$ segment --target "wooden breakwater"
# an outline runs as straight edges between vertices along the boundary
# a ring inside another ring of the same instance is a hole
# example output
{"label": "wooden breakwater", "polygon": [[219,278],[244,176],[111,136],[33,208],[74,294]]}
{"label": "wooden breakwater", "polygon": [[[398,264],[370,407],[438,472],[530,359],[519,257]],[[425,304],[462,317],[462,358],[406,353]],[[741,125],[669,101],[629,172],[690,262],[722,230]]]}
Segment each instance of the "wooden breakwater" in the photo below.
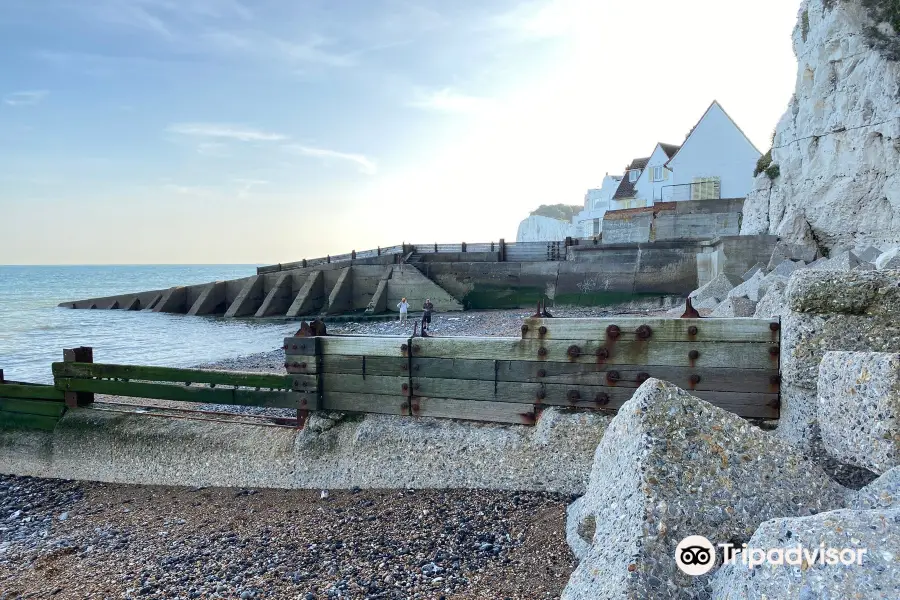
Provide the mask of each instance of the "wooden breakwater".
{"label": "wooden breakwater", "polygon": [[311,411],[327,411],[441,418],[533,425],[545,407],[563,407],[570,411],[615,412],[643,382],[652,377],[669,381],[720,407],[747,418],[778,419],[780,406],[779,346],[780,322],[762,319],[531,319],[524,320],[520,338],[328,336],[284,338],[286,374],[267,374],[94,363],[91,348],[64,350],[64,361],[53,364],[54,385],[0,381],[0,427],[51,430],[68,409],[93,407],[95,394],[167,400],[183,403],[186,411],[199,404],[213,404],[284,408],[296,410],[296,418],[277,420],[278,424],[303,426]]}

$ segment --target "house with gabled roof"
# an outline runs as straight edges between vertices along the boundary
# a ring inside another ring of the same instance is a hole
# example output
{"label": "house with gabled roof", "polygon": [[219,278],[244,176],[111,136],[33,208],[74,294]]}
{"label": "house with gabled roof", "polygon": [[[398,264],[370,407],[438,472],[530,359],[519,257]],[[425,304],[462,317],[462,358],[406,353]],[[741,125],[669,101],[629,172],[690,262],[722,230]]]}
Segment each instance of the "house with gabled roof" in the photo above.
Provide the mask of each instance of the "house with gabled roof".
{"label": "house with gabled roof", "polygon": [[710,106],[688,135],[677,152],[664,165],[674,174],[670,186],[663,186],[661,197],[657,201],[675,201],[723,198],[745,198],[754,185],[754,167],[762,154],[716,100]]}
{"label": "house with gabled roof", "polygon": [[717,101],[713,102],[681,145],[658,143],[650,157],[634,159],[626,169],[624,177],[614,195],[611,210],[646,207],[658,202],[728,198],[745,198],[753,186],[753,171],[761,153],[725,111]]}

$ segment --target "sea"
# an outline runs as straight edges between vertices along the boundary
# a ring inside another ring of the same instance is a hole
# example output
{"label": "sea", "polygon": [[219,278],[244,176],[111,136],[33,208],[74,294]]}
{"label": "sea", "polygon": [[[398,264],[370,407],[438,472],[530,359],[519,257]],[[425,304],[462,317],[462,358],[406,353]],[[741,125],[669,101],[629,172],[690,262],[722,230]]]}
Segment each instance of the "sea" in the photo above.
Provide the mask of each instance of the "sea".
{"label": "sea", "polygon": [[51,363],[62,361],[63,348],[91,346],[95,362],[180,367],[186,367],[254,353],[274,350],[281,345],[283,337],[296,331],[297,323],[202,317],[136,311],[57,308],[61,302],[246,277],[256,274],[256,265],[19,266],[0,266],[0,365],[6,380],[45,383],[52,382]]}

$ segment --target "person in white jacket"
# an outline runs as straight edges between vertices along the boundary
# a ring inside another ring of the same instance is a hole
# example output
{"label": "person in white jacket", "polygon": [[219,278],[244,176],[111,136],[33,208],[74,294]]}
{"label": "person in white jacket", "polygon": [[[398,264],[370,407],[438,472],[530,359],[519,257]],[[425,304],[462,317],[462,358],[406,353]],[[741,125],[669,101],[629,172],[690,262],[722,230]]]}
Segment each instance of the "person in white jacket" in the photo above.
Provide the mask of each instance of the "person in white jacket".
{"label": "person in white jacket", "polygon": [[405,323],[408,313],[409,304],[404,296],[398,305],[399,311],[399,319],[400,323]]}

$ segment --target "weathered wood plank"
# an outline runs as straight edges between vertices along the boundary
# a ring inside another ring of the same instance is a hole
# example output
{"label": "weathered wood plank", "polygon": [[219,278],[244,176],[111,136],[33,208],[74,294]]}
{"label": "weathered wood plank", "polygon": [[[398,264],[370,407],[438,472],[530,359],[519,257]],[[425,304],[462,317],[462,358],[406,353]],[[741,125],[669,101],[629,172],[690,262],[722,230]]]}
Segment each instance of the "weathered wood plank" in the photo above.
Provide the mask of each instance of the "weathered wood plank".
{"label": "weathered wood plank", "polygon": [[59,417],[40,415],[26,414],[14,412],[0,411],[0,429],[18,429],[35,430],[52,431],[59,421]]}
{"label": "weathered wood plank", "polygon": [[433,417],[527,425],[534,425],[535,421],[534,405],[496,402],[473,401],[460,399],[430,398],[423,397],[412,399],[412,412],[414,416],[425,417]]}
{"label": "weathered wood plank", "polygon": [[355,393],[326,391],[323,395],[322,410],[400,415],[409,415],[409,399],[396,395],[357,394]]}
{"label": "weathered wood plank", "polygon": [[319,372],[319,365],[316,357],[311,355],[286,355],[285,360],[285,369],[288,374],[314,374]]}
{"label": "weathered wood plank", "polygon": [[323,379],[323,391],[328,392],[345,392],[367,394],[402,396],[406,394],[409,382],[408,377],[366,376],[351,374],[324,374]]}
{"label": "weathered wood plank", "polygon": [[322,369],[324,373],[329,374],[344,373],[371,376],[377,376],[404,377],[409,375],[409,359],[404,357],[359,356],[329,355],[323,358]]}
{"label": "weathered wood plank", "polygon": [[[414,338],[410,349],[415,357],[511,360],[523,360],[545,362],[598,363],[597,351],[601,349],[609,354],[603,361],[606,365],[650,365],[707,368],[764,369],[770,370],[778,366],[778,345],[763,343],[739,343],[709,342],[693,344],[678,342],[618,342],[538,340],[511,338]],[[577,348],[578,354],[574,357],[569,355],[569,348]],[[388,353],[389,347],[382,342],[381,350]],[[691,358],[691,351],[698,352],[697,358]]]}
{"label": "weathered wood plank", "polygon": [[60,401],[64,400],[64,396],[62,392],[58,390],[53,386],[45,385],[2,383],[0,386],[0,397],[8,398],[23,399],[53,400]]}
{"label": "weathered wood plank", "polygon": [[291,389],[292,377],[285,375],[192,369],[184,369],[163,367],[90,363],[76,363],[59,362],[51,364],[54,377],[67,378],[96,378],[137,380],[144,381],[205,383],[218,385],[255,387],[275,389]]}
{"label": "weathered wood plank", "polygon": [[[661,366],[613,366],[602,363],[587,364],[581,363],[421,358],[413,357],[412,362],[412,376],[453,379],[458,377],[489,381],[510,381],[622,387],[638,387],[642,381],[639,377],[644,374],[673,383],[687,390],[710,391],[743,391],[761,393],[777,393],[779,388],[778,382],[771,379],[779,373],[776,368],[768,370],[757,369],[701,368]],[[367,362],[369,374],[381,374],[374,363]],[[380,359],[397,362],[402,375],[406,371],[398,362],[406,359]],[[697,376],[701,379],[695,383],[691,376]],[[618,379],[610,375],[610,371],[615,371]],[[337,358],[329,357],[328,362]]]}
{"label": "weathered wood plank", "polygon": [[[652,332],[650,339],[654,341],[687,342],[778,342],[780,331],[771,329],[771,323],[779,323],[779,319],[671,319],[649,318],[555,318],[549,319],[529,318],[524,321],[523,337],[527,339],[566,340],[579,340],[588,339],[603,340],[607,339],[607,328],[614,325],[619,327],[620,333],[617,341],[638,341],[637,330],[642,325],[650,326]],[[546,328],[546,333],[541,334],[540,327]],[[691,334],[691,327],[696,328],[696,333]]]}
{"label": "weathered wood plank", "polygon": [[60,401],[38,400],[29,400],[5,398],[0,398],[0,411],[15,413],[60,417],[65,411],[65,403]]}
{"label": "weathered wood plank", "polygon": [[189,387],[173,385],[128,382],[88,379],[69,379],[61,378],[56,380],[56,386],[63,391],[90,392],[99,394],[215,404],[285,408],[303,408],[316,411],[318,405],[315,394],[309,394],[290,392],[274,392],[213,388]]}
{"label": "weathered wood plank", "polygon": [[[322,346],[322,353],[328,355],[355,355],[378,356],[400,357],[405,355],[402,346],[408,344],[409,339],[405,337],[393,336],[329,336],[318,338]],[[299,338],[291,337],[284,340],[286,354],[314,355],[315,338]]]}

